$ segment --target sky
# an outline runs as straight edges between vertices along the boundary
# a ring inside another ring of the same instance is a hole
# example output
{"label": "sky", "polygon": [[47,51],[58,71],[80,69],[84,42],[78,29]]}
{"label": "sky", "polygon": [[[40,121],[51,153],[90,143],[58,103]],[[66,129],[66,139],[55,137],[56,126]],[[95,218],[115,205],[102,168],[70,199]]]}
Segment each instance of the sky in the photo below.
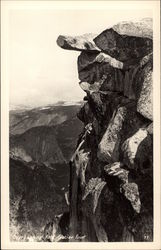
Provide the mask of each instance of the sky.
{"label": "sky", "polygon": [[9,76],[10,102],[11,105],[41,106],[51,104],[60,101],[81,101],[85,94],[80,88],[78,82],[79,82],[77,70],[77,58],[81,52],[64,50],[56,44],[57,37],[60,35],[79,35],[87,33],[93,33],[98,34],[110,26],[121,21],[134,20],[152,16],[150,10],[133,9],[129,10],[121,10],[114,9],[109,11],[107,10],[93,10],[95,9],[81,10],[77,9],[73,10],[52,10],[38,9],[12,9],[9,13],[9,42],[8,59],[9,65],[8,72]]}

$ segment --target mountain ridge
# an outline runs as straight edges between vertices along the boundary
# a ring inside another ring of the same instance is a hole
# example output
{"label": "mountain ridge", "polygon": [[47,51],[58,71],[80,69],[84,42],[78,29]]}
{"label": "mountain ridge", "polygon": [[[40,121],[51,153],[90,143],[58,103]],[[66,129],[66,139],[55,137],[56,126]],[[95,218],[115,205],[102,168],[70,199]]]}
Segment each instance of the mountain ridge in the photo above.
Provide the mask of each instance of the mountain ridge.
{"label": "mountain ridge", "polygon": [[[47,222],[53,219],[56,214],[61,214],[68,211],[67,197],[69,181],[69,167],[68,163],[71,157],[72,153],[76,146],[76,139],[82,128],[82,124],[76,117],[76,113],[79,109],[81,105],[69,106],[57,105],[59,106],[44,107],[31,109],[10,111],[10,231],[11,239],[14,241],[27,241],[31,238],[37,241],[42,241],[43,231]],[[41,197],[42,191],[44,194],[42,198]]]}

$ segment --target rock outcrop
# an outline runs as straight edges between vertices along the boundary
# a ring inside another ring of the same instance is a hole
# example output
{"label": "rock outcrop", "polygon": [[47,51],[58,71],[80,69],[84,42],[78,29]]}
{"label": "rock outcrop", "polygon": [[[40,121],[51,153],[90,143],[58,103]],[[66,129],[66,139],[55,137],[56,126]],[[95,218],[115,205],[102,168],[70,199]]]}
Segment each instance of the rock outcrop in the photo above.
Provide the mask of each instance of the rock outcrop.
{"label": "rock outcrop", "polygon": [[84,98],[84,105],[78,113],[78,117],[84,124],[84,128],[79,137],[76,149],[70,162],[70,190],[69,194],[70,204],[70,220],[69,229],[70,241],[94,241],[105,242],[110,241],[115,242],[119,241],[128,242],[153,241],[153,146],[152,83],[153,58],[152,23],[152,19],[145,19],[136,23],[130,22],[123,22],[107,29],[98,35],[84,35],[81,37],[73,37],[60,36],[57,41],[59,46],[65,49],[81,51],[78,57],[78,69],[79,85],[86,94]]}

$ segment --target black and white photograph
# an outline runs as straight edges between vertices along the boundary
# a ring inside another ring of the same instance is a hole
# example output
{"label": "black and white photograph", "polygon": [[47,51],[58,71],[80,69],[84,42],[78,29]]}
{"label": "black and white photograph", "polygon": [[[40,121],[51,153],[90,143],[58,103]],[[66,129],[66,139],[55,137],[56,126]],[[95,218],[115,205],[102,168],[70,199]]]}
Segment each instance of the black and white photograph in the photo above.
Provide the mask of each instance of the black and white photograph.
{"label": "black and white photograph", "polygon": [[76,243],[75,247],[81,249],[115,249],[128,249],[160,249],[160,161],[160,137],[159,106],[160,97],[159,56],[159,29],[158,29],[160,1],[76,1],[2,1],[2,146],[2,198],[2,249],[70,249]]}

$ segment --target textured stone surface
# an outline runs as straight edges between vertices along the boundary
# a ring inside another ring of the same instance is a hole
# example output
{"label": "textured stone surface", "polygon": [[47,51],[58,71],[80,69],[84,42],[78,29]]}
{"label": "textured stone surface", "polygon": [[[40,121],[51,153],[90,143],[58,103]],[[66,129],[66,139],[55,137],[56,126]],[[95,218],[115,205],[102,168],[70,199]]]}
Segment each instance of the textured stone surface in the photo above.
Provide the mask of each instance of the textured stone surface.
{"label": "textured stone surface", "polygon": [[151,123],[147,128],[148,133],[152,135],[153,133],[153,123]]}
{"label": "textured stone surface", "polygon": [[[151,123],[152,117],[152,80],[151,76],[153,55],[152,52],[152,21],[147,19],[137,22],[124,22],[116,25],[106,30],[92,40],[94,41],[101,51],[87,50],[80,46],[83,51],[78,58],[77,64],[78,68],[79,85],[86,94],[84,99],[86,102],[78,114],[79,119],[84,122],[84,128],[79,138],[77,148],[73,156],[71,166],[70,191],[70,235],[85,235],[84,240],[73,239],[73,241],[126,242],[153,241],[153,124]],[[82,44],[82,37],[79,42]]]}
{"label": "textured stone surface", "polygon": [[121,35],[114,30],[114,29],[111,28],[104,31],[93,40],[100,49],[102,51],[122,62],[126,61],[132,58],[133,59],[142,57],[146,55],[151,52],[152,52],[152,40],[148,38],[137,37],[131,36]]}
{"label": "textured stone surface", "polygon": [[119,160],[119,146],[121,139],[120,133],[122,129],[123,123],[124,120],[127,113],[127,112],[126,108],[122,107],[120,108],[119,108],[114,116],[111,120],[103,137],[99,145],[98,152],[98,158],[103,161],[108,162],[114,162]]}
{"label": "textured stone surface", "polygon": [[85,68],[89,67],[94,63],[107,63],[114,68],[122,69],[123,67],[123,63],[110,56],[106,54],[101,52],[102,53],[96,52],[94,53],[83,51],[78,58],[78,72],[79,72]]}
{"label": "textured stone surface", "polygon": [[94,92],[98,92],[100,89],[103,83],[106,78],[106,76],[103,76],[101,80],[97,82],[92,83],[94,84],[90,84],[87,82],[80,82],[80,86],[84,92],[85,91],[87,93],[92,94]]}
{"label": "textured stone surface", "polygon": [[83,200],[85,200],[87,196],[91,194],[92,195],[93,203],[93,212],[94,214],[97,207],[99,198],[99,197],[101,193],[102,190],[106,184],[106,182],[102,181],[101,178],[91,178],[88,183],[85,189],[84,196],[83,195]]}
{"label": "textured stone surface", "polygon": [[137,167],[135,163],[137,151],[138,151],[138,148],[141,143],[147,136],[147,131],[144,129],[139,129],[133,136],[129,138],[123,143],[122,148],[123,153],[124,157],[124,161],[128,167],[133,169],[133,168]]}
{"label": "textured stone surface", "polygon": [[111,27],[115,30],[115,31],[122,35],[134,36],[141,37],[153,38],[153,23],[151,18],[145,18],[136,22],[128,21],[121,22]]}
{"label": "textured stone surface", "polygon": [[121,191],[124,195],[130,202],[134,210],[138,213],[140,213],[141,206],[141,202],[140,201],[138,187],[136,183],[126,183],[122,186]]}
{"label": "textured stone surface", "polygon": [[139,98],[137,104],[137,111],[141,114],[146,118],[153,120],[153,87],[152,72],[148,67],[145,71],[145,74],[143,79],[143,83]]}
{"label": "textured stone surface", "polygon": [[109,164],[104,167],[105,173],[106,174],[109,176],[117,177],[120,181],[121,179],[121,183],[127,183],[128,181],[128,175],[129,171],[125,169],[122,168],[123,164],[124,163],[119,162],[115,162],[111,164]]}
{"label": "textured stone surface", "polygon": [[94,84],[92,83],[97,82],[105,76],[103,75],[107,75],[107,76],[110,74],[106,74],[111,70],[113,71],[109,63],[103,63],[105,62],[101,63],[95,62],[94,64],[90,65],[90,67],[82,69],[82,70],[78,72],[78,74],[80,81],[89,82],[87,83]]}
{"label": "textured stone surface", "polygon": [[78,117],[85,125],[93,121],[93,114],[89,105],[87,101],[81,108],[77,115]]}
{"label": "textured stone surface", "polygon": [[69,36],[64,36],[60,35],[57,40],[57,45],[64,49],[70,50],[74,50],[79,51],[86,50],[99,51],[99,49],[93,41],[93,38],[97,35],[93,34],[85,34],[85,35],[73,37]]}

